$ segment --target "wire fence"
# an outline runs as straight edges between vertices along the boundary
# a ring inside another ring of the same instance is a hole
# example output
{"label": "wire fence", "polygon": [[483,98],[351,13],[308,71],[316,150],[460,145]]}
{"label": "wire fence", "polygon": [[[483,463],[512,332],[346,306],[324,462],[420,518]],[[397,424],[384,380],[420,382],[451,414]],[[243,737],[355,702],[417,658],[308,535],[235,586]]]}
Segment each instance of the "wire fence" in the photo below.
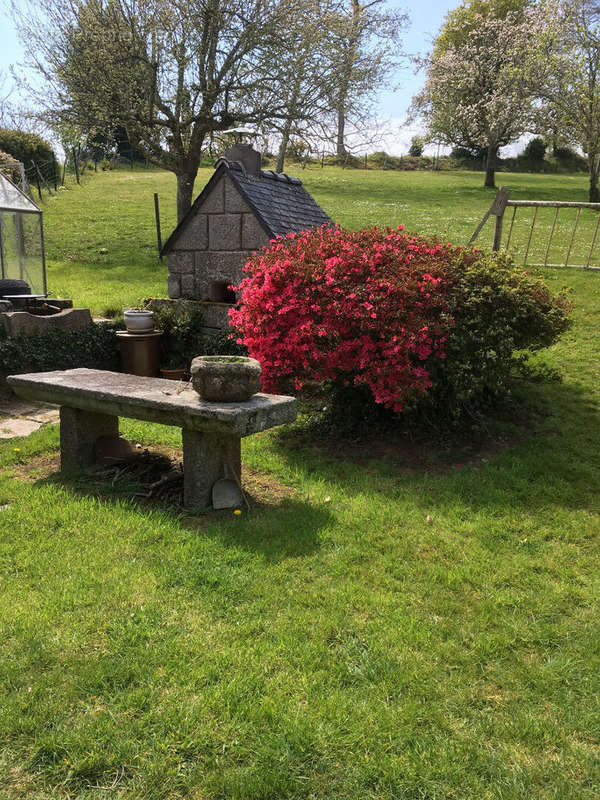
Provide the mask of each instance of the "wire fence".
{"label": "wire fence", "polygon": [[33,199],[37,196],[41,202],[45,194],[49,196],[55,195],[62,189],[67,189],[83,183],[94,173],[99,170],[103,170],[126,167],[131,169],[148,168],[149,162],[117,154],[107,158],[98,158],[82,152],[80,148],[72,148],[63,160],[59,160],[53,152],[51,159],[19,164],[20,169],[13,173],[15,181],[19,187]]}

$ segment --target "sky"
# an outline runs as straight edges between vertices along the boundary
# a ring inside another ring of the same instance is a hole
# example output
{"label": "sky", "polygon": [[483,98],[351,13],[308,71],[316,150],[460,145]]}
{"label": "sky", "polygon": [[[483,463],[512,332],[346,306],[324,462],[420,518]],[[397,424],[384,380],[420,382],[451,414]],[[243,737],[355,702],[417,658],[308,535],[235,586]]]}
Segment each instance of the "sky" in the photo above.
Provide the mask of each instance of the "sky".
{"label": "sky", "polygon": [[[381,91],[378,107],[380,119],[389,120],[392,132],[384,138],[382,149],[392,155],[402,155],[407,153],[412,136],[421,132],[417,126],[406,127],[406,115],[413,96],[419,91],[423,84],[425,77],[423,72],[415,73],[414,66],[407,61],[393,76],[392,82],[396,87],[394,91]],[[406,53],[412,55],[422,55],[431,49],[432,41],[438,33],[448,11],[460,5],[460,0],[427,0],[409,5],[391,0],[387,6],[408,12],[410,23],[403,36],[403,46]]]}
{"label": "sky", "polygon": [[[414,74],[414,68],[407,62],[392,78],[392,84],[396,87],[394,91],[387,90],[380,93],[377,112],[380,119],[387,121],[386,130],[390,130],[384,137],[380,145],[373,149],[383,149],[391,155],[402,155],[407,153],[412,136],[419,132],[418,128],[410,128],[405,126],[407,110],[413,96],[421,87],[424,81],[424,73]],[[397,0],[389,0],[388,6],[407,11],[411,22],[403,36],[404,52],[411,54],[422,54],[430,49],[432,41],[443,22],[447,12],[459,4],[459,0],[423,0],[425,2],[408,4]],[[20,44],[10,16],[8,12],[8,0],[0,0],[0,74],[6,76],[4,89],[10,85],[10,66],[26,61],[24,50]]]}

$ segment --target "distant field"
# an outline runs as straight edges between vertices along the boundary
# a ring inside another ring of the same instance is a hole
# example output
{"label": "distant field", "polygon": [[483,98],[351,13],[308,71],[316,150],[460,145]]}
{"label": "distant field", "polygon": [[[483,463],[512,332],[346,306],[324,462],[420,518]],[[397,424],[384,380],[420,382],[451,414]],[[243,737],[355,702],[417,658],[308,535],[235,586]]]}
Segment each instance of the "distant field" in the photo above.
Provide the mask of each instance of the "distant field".
{"label": "distant field", "polygon": [[[67,188],[56,197],[44,199],[48,263],[48,286],[57,294],[72,296],[77,304],[91,306],[96,313],[137,303],[146,296],[164,296],[166,292],[166,265],[157,259],[153,204],[153,192],[159,192],[164,240],[175,225],[175,179],[171,173],[141,169],[133,171],[123,170],[91,175],[81,187]],[[290,174],[296,174],[332,218],[344,226],[355,229],[371,225],[404,225],[409,230],[438,236],[465,245],[496,192],[482,188],[482,174],[469,172],[412,172],[354,171],[335,168],[290,169]],[[508,186],[514,199],[551,199],[586,201],[587,178],[583,175],[568,176],[498,173],[497,182]],[[561,221],[555,233],[550,262],[563,258],[572,230],[574,212],[561,212]],[[587,256],[594,218],[582,213],[579,232],[570,262],[579,263]],[[551,221],[551,211],[538,215],[538,227],[547,233],[533,242],[532,257],[542,258]],[[523,250],[528,227],[519,225],[512,239]],[[213,172],[209,169],[202,169],[196,179],[197,194]],[[491,222],[478,241],[482,246],[489,246],[492,228]],[[526,221],[527,214],[519,211],[519,220]]]}

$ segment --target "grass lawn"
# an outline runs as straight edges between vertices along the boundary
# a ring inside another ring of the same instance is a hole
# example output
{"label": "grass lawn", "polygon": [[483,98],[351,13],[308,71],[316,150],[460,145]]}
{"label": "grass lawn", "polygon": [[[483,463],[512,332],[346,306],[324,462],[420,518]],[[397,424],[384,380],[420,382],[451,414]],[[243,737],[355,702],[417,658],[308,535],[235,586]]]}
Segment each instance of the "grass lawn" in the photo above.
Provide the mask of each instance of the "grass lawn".
{"label": "grass lawn", "polygon": [[[58,197],[44,196],[45,227],[48,263],[48,287],[57,295],[73,297],[76,304],[89,305],[96,314],[137,304],[147,296],[165,296],[167,275],[166,261],[161,263],[157,256],[153,195],[156,191],[160,198],[163,241],[175,226],[175,179],[171,173],[140,169],[91,174],[81,186],[61,191]],[[352,230],[370,225],[405,225],[408,230],[437,235],[461,244],[466,244],[496,193],[483,187],[482,173],[462,172],[430,172],[354,171],[335,168],[297,170],[305,185],[332,218]],[[586,175],[565,176],[498,173],[498,182],[508,185],[513,199],[559,199],[567,201],[587,201]],[[575,210],[562,211],[554,234],[549,263],[563,263],[575,218]],[[583,212],[569,263],[585,263],[596,217],[592,212]],[[538,214],[530,259],[543,260],[554,211],[547,208]],[[531,217],[529,210],[520,210],[511,240],[521,251],[525,250]],[[199,171],[195,189],[200,190],[213,172],[207,168]],[[482,246],[491,245],[492,225],[491,221],[478,239]],[[510,226],[511,210],[506,215],[505,234]],[[600,240],[598,236],[596,262],[600,264]]]}
{"label": "grass lawn", "polygon": [[[600,435],[600,273],[546,270],[551,286],[573,285],[575,328],[540,358],[561,371],[563,382],[522,385],[530,409],[524,417],[501,423],[485,446],[347,448],[275,432],[244,439],[243,458],[252,494],[261,500],[250,513],[195,518],[137,504],[111,486],[56,473],[58,430],[50,426],[22,440],[0,441],[0,799],[194,798],[198,800],[447,800],[596,800],[600,793],[600,634],[599,627]],[[98,309],[164,293],[165,271],[152,254],[152,191],[171,201],[173,182],[159,172],[104,174],[46,204],[50,286]],[[478,187],[481,175],[357,173],[318,169],[304,174],[306,184],[332,216],[351,227],[386,221],[467,239],[491,196]],[[522,197],[563,195],[585,199],[585,179],[506,175]],[[134,441],[180,447],[177,430],[124,420],[123,433]]]}

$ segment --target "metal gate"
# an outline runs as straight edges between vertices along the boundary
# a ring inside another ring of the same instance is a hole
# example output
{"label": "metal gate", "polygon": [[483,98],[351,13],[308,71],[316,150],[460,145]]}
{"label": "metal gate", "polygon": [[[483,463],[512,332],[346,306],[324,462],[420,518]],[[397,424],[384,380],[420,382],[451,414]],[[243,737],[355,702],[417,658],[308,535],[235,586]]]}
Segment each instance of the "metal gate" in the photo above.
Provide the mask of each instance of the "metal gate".
{"label": "metal gate", "polygon": [[[495,217],[492,251],[510,250],[512,242],[514,255],[526,266],[530,257],[529,266],[568,267],[600,270],[600,253],[596,247],[600,222],[600,203],[546,201],[510,200],[507,187],[501,187],[490,208],[486,213],[469,241],[469,246],[474,243],[489,218]],[[532,209],[527,219],[524,234],[519,223],[524,214],[518,214],[520,209]],[[560,211],[569,209],[572,220],[565,222],[565,214],[559,217]],[[543,235],[541,243],[534,235],[536,230]],[[513,214],[508,213],[509,220],[505,225],[505,216],[511,207]],[[542,222],[542,216],[547,209],[549,216]],[[584,263],[568,263],[571,258]]]}

